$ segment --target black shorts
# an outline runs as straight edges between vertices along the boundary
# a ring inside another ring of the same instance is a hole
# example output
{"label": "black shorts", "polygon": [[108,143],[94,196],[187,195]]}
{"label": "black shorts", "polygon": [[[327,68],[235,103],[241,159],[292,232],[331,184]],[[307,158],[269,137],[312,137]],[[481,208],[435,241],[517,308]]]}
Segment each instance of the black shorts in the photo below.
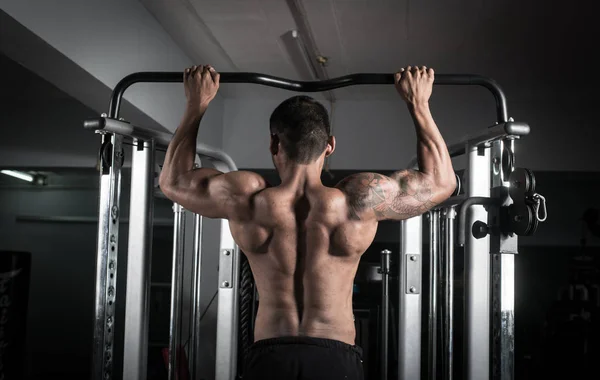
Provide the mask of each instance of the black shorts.
{"label": "black shorts", "polygon": [[302,337],[281,337],[256,341],[250,348],[246,359],[243,380],[253,380],[279,379],[286,380],[364,380],[362,360],[362,351],[360,347],[334,340],[301,336]]}

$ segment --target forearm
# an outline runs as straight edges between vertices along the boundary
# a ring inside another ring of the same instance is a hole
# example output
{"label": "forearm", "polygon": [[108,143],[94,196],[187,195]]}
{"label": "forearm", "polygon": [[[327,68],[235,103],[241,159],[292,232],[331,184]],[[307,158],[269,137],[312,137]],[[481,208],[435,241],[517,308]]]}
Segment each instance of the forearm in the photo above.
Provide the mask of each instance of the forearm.
{"label": "forearm", "polygon": [[433,118],[428,103],[414,104],[408,106],[412,118],[414,122],[417,138],[417,156],[419,171],[437,181],[445,182],[453,172],[451,159],[445,142]]}
{"label": "forearm", "polygon": [[203,108],[200,112],[187,110],[168,147],[161,173],[161,182],[172,184],[185,174],[193,170],[196,154],[197,137],[200,123],[207,108]]}

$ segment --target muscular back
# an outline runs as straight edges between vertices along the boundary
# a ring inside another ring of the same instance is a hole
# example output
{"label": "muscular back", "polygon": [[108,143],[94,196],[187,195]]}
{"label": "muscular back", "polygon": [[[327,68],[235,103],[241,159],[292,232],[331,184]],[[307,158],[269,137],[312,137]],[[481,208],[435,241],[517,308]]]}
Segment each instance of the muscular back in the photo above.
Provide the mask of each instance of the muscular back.
{"label": "muscular back", "polygon": [[[421,214],[450,196],[455,189],[455,179],[451,159],[444,141],[431,115],[428,103],[434,80],[433,69],[408,67],[395,74],[396,88],[406,102],[416,127],[419,171],[409,170],[395,172],[389,178],[375,173],[361,173],[350,177],[331,189],[321,185],[288,187],[267,188],[264,179],[255,173],[240,171],[225,173],[209,168],[194,169],[198,125],[219,86],[219,74],[210,67],[199,70],[195,66],[183,72],[188,108],[169,146],[159,180],[160,188],[167,197],[189,210],[209,218],[225,218],[229,220],[234,238],[248,257],[257,282],[260,299],[255,340],[285,335],[306,335],[335,339],[350,343],[354,341],[351,303],[353,278],[361,255],[371,243],[379,220],[389,219],[400,220]],[[335,148],[335,139],[331,136],[325,108],[321,106],[301,116],[295,104],[280,113],[271,124],[270,150],[278,170],[286,167],[289,175],[300,175],[298,164],[305,166],[317,179],[326,157],[332,154]],[[291,140],[281,139],[281,126],[302,125]],[[322,137],[328,139],[319,157],[314,157],[311,146]],[[311,124],[313,128],[308,134],[304,129]],[[304,180],[312,176],[305,170]]]}
{"label": "muscular back", "polygon": [[305,335],[337,340],[353,344],[355,335],[352,313],[352,285],[360,257],[369,246],[375,235],[378,221],[387,219],[402,220],[421,214],[448,197],[454,189],[455,184],[438,176],[410,170],[395,172],[389,177],[374,173],[358,173],[343,180],[334,188],[327,188],[320,183],[310,186],[289,185],[270,188],[259,174],[246,171],[237,171],[225,174],[213,169],[203,168],[190,172],[174,181],[161,173],[161,188],[166,195],[187,209],[207,217],[228,219],[234,239],[247,256],[256,281],[259,295],[259,307],[255,327],[255,340],[284,336]]}
{"label": "muscular back", "polygon": [[363,220],[356,217],[344,192],[339,189],[320,186],[300,193],[280,187],[269,188],[257,193],[253,200],[252,215],[248,220],[230,221],[231,230],[236,241],[248,258],[257,286],[260,300],[256,324],[255,340],[259,340],[277,336],[306,335],[339,340],[353,344],[355,335],[352,311],[352,295],[353,281],[361,255],[371,244],[377,230],[377,219]]}

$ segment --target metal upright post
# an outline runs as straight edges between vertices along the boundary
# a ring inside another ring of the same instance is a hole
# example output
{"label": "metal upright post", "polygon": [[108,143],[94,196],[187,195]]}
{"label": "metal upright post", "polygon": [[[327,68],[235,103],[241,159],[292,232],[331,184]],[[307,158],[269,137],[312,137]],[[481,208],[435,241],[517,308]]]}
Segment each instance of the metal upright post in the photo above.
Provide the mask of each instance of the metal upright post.
{"label": "metal upright post", "polygon": [[399,267],[399,278],[398,349],[398,379],[419,379],[421,375],[421,301],[422,285],[421,281],[422,261],[422,215],[401,222],[401,247]]}
{"label": "metal upright post", "polygon": [[231,237],[228,222],[224,219],[221,223],[221,244],[219,264],[219,281],[217,331],[216,360],[216,380],[233,380],[236,375],[237,367],[237,346],[238,324],[238,314],[237,310],[238,304],[239,272],[239,258],[240,252]]}
{"label": "metal upright post", "polygon": [[131,191],[129,225],[125,325],[123,379],[132,380],[146,380],[149,318],[149,302],[152,248],[154,175],[154,141],[139,141],[134,141],[131,175]]}
{"label": "metal upright post", "polygon": [[121,169],[124,160],[122,147],[123,137],[119,135],[103,135],[103,142],[100,155],[101,159],[100,190],[96,271],[94,335],[93,348],[92,380],[109,380],[113,378],[113,359],[115,316],[116,282],[117,276],[118,240],[120,211]]}
{"label": "metal upright post", "polygon": [[440,237],[439,210],[434,210],[430,212],[430,244],[429,281],[430,287],[429,291],[430,295],[429,304],[429,336],[428,353],[428,378],[432,380],[437,378],[437,346],[438,312],[437,308],[438,304],[438,260]]}
{"label": "metal upright post", "polygon": [[439,227],[438,253],[437,257],[438,263],[438,270],[437,275],[438,281],[437,304],[438,310],[437,314],[438,338],[438,351],[437,372],[436,379],[446,377],[445,370],[447,363],[446,325],[447,309],[447,290],[446,273],[447,267],[446,240],[446,225],[444,222],[445,208],[438,208],[438,223]]}
{"label": "metal upright post", "polygon": [[515,325],[514,306],[514,273],[515,269],[514,258],[514,254],[493,254],[492,259],[493,282],[492,289],[493,296],[492,325],[493,332],[492,359],[492,379],[497,380],[512,380],[514,377],[514,345],[515,341],[514,334]]}
{"label": "metal upright post", "polygon": [[[238,305],[239,297],[240,252],[234,241],[229,226],[229,221],[222,219],[221,224],[221,229],[219,263],[219,277],[217,330],[215,380],[234,380],[237,374],[238,319],[239,315]],[[228,169],[224,164],[215,163],[217,170],[227,173]]]}
{"label": "metal upright post", "polygon": [[[497,231],[490,236],[492,296],[491,309],[492,317],[491,321],[492,333],[492,380],[512,380],[514,375],[515,316],[514,311],[515,275],[515,256],[518,252],[518,238],[516,234],[511,235],[504,235],[501,231]],[[492,186],[491,195],[499,200],[500,205],[507,207],[513,202],[509,195],[509,182],[505,181],[513,168],[503,167],[502,162],[514,162],[502,156],[507,155],[513,156],[514,150],[514,139],[495,141],[492,147]],[[501,217],[494,208],[492,221]],[[510,172],[504,174],[505,170]]]}
{"label": "metal upright post", "polygon": [[199,360],[201,360],[200,355],[200,322],[201,314],[200,310],[201,288],[202,247],[202,233],[203,217],[196,214],[194,217],[194,247],[192,269],[192,312],[191,335],[191,341],[189,349],[189,357],[191,361],[191,379],[196,380]]}
{"label": "metal upright post", "polygon": [[180,365],[181,333],[181,313],[182,299],[183,273],[185,217],[185,210],[178,204],[173,204],[174,218],[173,256],[172,265],[171,296],[170,327],[169,356],[169,363],[168,376],[169,380],[178,380],[181,369]]}
{"label": "metal upright post", "polygon": [[[489,332],[490,310],[489,295],[490,273],[489,236],[477,240],[472,234],[471,227],[477,220],[487,222],[488,218],[487,213],[483,206],[472,206],[467,214],[465,244],[465,305],[464,326],[465,380],[489,380],[489,359],[490,347]],[[468,197],[490,197],[490,155],[489,148],[468,146],[468,175],[466,192]]]}
{"label": "metal upright post", "polygon": [[445,353],[445,366],[444,371],[446,380],[452,380],[454,367],[453,364],[454,353],[453,344],[454,323],[453,314],[453,303],[454,291],[453,287],[454,275],[454,222],[456,214],[454,207],[450,207],[445,210],[444,216],[445,242],[445,306],[445,326],[444,330],[445,336],[445,343],[444,347]]}
{"label": "metal upright post", "polygon": [[389,329],[389,283],[390,259],[391,251],[386,249],[381,252],[381,263],[382,285],[381,314],[381,337],[380,362],[381,380],[388,380],[388,351]]}

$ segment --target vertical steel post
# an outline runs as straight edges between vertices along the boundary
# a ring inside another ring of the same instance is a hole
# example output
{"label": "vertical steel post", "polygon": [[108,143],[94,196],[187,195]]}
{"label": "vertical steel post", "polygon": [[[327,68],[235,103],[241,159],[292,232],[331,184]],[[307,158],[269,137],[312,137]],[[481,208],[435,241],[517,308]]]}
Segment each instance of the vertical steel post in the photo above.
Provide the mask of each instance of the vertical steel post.
{"label": "vertical steel post", "polygon": [[107,135],[103,135],[103,142],[100,154],[100,187],[99,212],[97,244],[94,334],[93,350],[92,379],[97,380],[109,380],[113,378],[113,361],[117,267],[120,207],[121,169],[124,159],[122,147],[123,137],[119,135]]}
{"label": "vertical steel post", "polygon": [[[515,280],[515,256],[518,252],[518,235],[508,236],[497,230],[490,238],[491,253],[492,289],[491,315],[492,339],[492,380],[513,380],[514,374],[515,316],[514,312]],[[503,167],[502,162],[506,161],[510,162],[514,160],[504,160],[503,155],[512,155],[514,151],[514,140],[495,141],[492,147],[492,188],[491,193],[493,197],[498,199],[502,206],[509,206],[512,202],[509,193],[510,182],[505,181],[510,173],[504,173],[504,170],[512,170],[512,168]],[[501,217],[495,209],[490,219],[491,224],[498,224]]]}
{"label": "vertical steel post", "polygon": [[[222,219],[221,224],[219,263],[219,276],[217,332],[215,374],[216,380],[233,380],[237,376],[239,311],[238,303],[239,299],[240,261],[240,252],[233,239],[229,226],[229,221]],[[214,163],[217,170],[227,173],[228,169],[223,163]]]}
{"label": "vertical steel post", "polygon": [[388,380],[388,351],[389,329],[389,285],[390,259],[391,251],[386,249],[381,252],[381,263],[382,285],[381,314],[381,333],[380,366],[381,380]]}
{"label": "vertical steel post", "polygon": [[181,325],[183,273],[184,246],[185,242],[185,210],[178,204],[173,204],[174,218],[173,253],[172,268],[171,293],[170,328],[169,355],[169,362],[168,375],[169,380],[178,380],[181,369],[180,363],[181,346]]}
{"label": "vertical steel post", "polygon": [[201,359],[200,354],[200,322],[201,314],[200,310],[201,288],[202,247],[202,231],[203,217],[196,214],[194,217],[194,244],[192,278],[192,312],[191,335],[191,341],[189,349],[189,355],[191,362],[191,379],[196,380],[198,376],[198,364]]}
{"label": "vertical steel post", "polygon": [[[489,294],[490,272],[489,237],[477,239],[472,234],[471,226],[478,220],[487,222],[488,218],[487,212],[483,206],[473,206],[469,210],[466,222],[465,251],[465,299],[464,338],[465,380],[489,380],[490,362],[490,328],[490,298]],[[467,197],[490,197],[490,148],[467,146],[468,157],[467,182]]]}
{"label": "vertical steel post", "polygon": [[221,224],[221,244],[219,266],[219,282],[218,305],[216,361],[216,380],[233,380],[236,375],[237,367],[238,318],[239,258],[240,253],[232,238],[227,221],[223,220]]}
{"label": "vertical steel post", "polygon": [[515,321],[514,310],[514,272],[515,268],[514,261],[514,254],[492,254],[493,272],[493,308],[492,312],[493,316],[492,324],[493,334],[493,343],[492,348],[493,352],[492,377],[495,380],[512,380],[514,377],[514,345],[515,341],[514,336]]}
{"label": "vertical steel post", "polygon": [[445,249],[445,293],[445,326],[444,330],[445,336],[445,343],[444,347],[445,353],[445,367],[444,369],[445,379],[452,380],[454,367],[453,363],[454,357],[453,339],[454,327],[454,322],[453,315],[454,311],[453,304],[454,290],[453,286],[454,276],[454,222],[456,214],[454,207],[450,207],[444,211]]}
{"label": "vertical steel post", "polygon": [[129,221],[126,300],[123,375],[123,379],[142,380],[147,379],[147,362],[149,315],[149,304],[152,246],[153,210],[154,180],[154,141],[139,141],[134,141],[132,157],[130,211]]}
{"label": "vertical steel post", "polygon": [[399,267],[399,278],[398,349],[398,379],[419,379],[421,375],[421,321],[422,265],[422,215],[401,222],[400,258]]}
{"label": "vertical steel post", "polygon": [[438,312],[437,308],[438,304],[438,283],[439,279],[438,274],[438,261],[440,238],[440,213],[437,209],[430,212],[430,246],[429,279],[430,289],[429,310],[428,359],[428,378],[432,380],[437,378],[437,341],[438,319]]}

